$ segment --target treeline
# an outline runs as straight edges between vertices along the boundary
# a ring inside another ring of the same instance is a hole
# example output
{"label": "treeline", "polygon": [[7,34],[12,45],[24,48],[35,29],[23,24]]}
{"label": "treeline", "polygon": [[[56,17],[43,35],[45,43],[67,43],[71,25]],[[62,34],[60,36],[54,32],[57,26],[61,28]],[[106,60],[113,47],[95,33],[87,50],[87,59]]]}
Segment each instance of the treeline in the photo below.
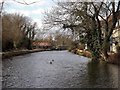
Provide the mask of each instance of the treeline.
{"label": "treeline", "polygon": [[38,30],[37,26],[35,22],[31,22],[33,21],[29,18],[25,16],[18,14],[8,14],[4,13],[2,16],[2,51],[6,51],[16,49],[32,49],[32,43],[34,39],[37,29]]}

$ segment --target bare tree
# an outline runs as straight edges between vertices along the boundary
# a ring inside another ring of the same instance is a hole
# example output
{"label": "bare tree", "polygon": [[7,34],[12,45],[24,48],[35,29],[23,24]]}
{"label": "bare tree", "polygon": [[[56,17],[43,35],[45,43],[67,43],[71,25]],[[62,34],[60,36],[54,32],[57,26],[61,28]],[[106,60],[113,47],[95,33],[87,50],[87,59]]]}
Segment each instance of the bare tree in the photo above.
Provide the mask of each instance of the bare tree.
{"label": "bare tree", "polygon": [[[16,14],[3,14],[2,19],[3,19],[2,26],[3,26],[2,31],[3,36],[2,41],[3,41],[2,45],[3,43],[3,50],[5,47],[5,49],[9,48],[7,49],[12,48],[10,49],[15,48],[19,48],[24,47],[30,49],[31,49],[31,45],[33,40],[34,40],[35,35],[38,28],[36,24],[36,23],[33,22],[28,18],[22,15]],[[9,44],[11,45],[8,45]],[[8,46],[10,47],[7,47]]]}
{"label": "bare tree", "polygon": [[108,55],[109,45],[110,39],[116,24],[118,15],[119,15],[120,9],[120,1],[116,2],[106,1],[102,1],[104,2],[63,2],[59,2],[57,7],[54,7],[53,11],[49,12],[51,13],[46,13],[46,16],[44,20],[45,24],[49,26],[54,26],[58,25],[64,28],[64,29],[68,28],[75,33],[79,35],[79,38],[81,42],[85,44],[86,43],[88,47],[88,49],[91,53],[94,60],[95,60],[102,57],[105,59],[103,60],[107,60],[109,56]]}

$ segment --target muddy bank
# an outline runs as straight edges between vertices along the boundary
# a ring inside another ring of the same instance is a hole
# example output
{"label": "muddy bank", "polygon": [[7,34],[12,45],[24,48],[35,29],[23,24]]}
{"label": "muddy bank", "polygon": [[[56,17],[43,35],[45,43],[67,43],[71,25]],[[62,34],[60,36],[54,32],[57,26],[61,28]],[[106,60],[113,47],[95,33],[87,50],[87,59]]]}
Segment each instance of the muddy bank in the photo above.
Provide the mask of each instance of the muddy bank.
{"label": "muddy bank", "polygon": [[46,51],[50,51],[50,49],[36,49],[32,50],[25,50],[17,51],[5,52],[2,53],[2,59],[5,59],[10,57],[17,56],[30,53],[39,52]]}

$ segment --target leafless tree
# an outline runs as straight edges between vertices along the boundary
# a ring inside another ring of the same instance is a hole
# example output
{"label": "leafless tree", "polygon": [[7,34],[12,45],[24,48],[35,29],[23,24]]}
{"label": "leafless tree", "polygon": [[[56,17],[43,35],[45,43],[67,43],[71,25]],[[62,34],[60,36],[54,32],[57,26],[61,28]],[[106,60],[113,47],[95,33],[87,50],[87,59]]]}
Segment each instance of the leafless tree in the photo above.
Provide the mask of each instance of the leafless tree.
{"label": "leafless tree", "polygon": [[107,61],[108,57],[109,57],[107,51],[108,53],[110,39],[116,24],[117,20],[118,20],[118,16],[120,13],[120,1],[116,2],[106,1],[103,0],[102,2],[58,2],[58,3],[57,7],[54,7],[51,11],[46,13],[45,15],[46,15],[44,20],[44,24],[48,26],[48,27],[52,27],[57,26],[61,27],[65,29],[68,28],[75,33],[78,34],[79,38],[82,43],[86,43],[88,45],[88,49],[91,53],[94,60],[97,58],[103,57],[105,61],[106,59]]}
{"label": "leafless tree", "polygon": [[[2,37],[3,36],[2,40],[3,48],[5,47],[5,49],[7,45],[8,47],[8,44],[11,44],[9,48],[16,48],[23,47],[23,45],[26,49],[28,45],[28,48],[31,48],[32,41],[34,40],[35,35],[38,28],[36,24],[36,23],[33,22],[32,24],[32,22],[29,18],[22,15],[16,14],[3,14],[2,19],[3,19],[2,26],[3,27],[2,30],[2,35],[3,33]],[[27,46],[26,44],[27,42]]]}

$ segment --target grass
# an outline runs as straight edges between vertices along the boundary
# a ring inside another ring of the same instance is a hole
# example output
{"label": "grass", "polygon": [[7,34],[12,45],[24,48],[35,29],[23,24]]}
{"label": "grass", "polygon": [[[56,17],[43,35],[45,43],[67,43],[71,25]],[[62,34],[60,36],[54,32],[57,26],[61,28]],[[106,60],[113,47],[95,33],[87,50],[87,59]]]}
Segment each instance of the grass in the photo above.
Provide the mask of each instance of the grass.
{"label": "grass", "polygon": [[75,50],[71,50],[71,52],[77,54],[81,56],[85,56],[86,57],[91,58],[91,56],[90,52],[84,50],[74,49]]}

